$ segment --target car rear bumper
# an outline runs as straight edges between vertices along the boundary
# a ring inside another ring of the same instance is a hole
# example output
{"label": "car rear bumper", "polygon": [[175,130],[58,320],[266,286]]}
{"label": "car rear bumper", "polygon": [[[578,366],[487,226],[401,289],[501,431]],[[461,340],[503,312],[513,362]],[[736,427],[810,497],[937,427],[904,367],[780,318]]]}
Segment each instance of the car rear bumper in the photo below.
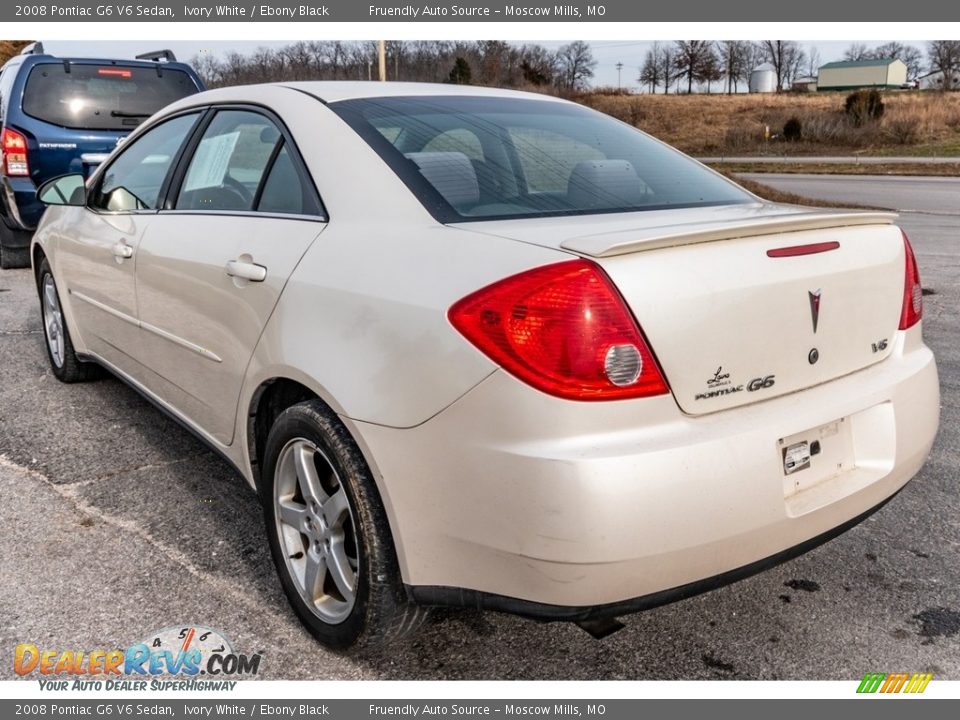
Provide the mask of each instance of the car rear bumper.
{"label": "car rear bumper", "polygon": [[[480,605],[531,615],[572,619],[641,609],[730,582],[801,552],[850,526],[894,495],[924,465],[939,422],[939,389],[935,362],[917,327],[896,337],[892,356],[875,366],[798,393],[696,418],[683,415],[671,397],[610,403],[572,403],[537,393],[505,373],[496,372],[439,415],[420,426],[404,430],[353,422],[353,426],[378,475],[397,545],[402,574],[414,598],[429,603]],[[810,468],[785,476],[781,439],[820,439],[824,451]]]}
{"label": "car rear bumper", "polygon": [[802,555],[835,538],[867,519],[893,499],[894,495],[872,508],[839,526],[797,545],[744,566],[723,572],[714,576],[639,597],[593,606],[563,606],[530,601],[468,589],[432,586],[407,586],[408,593],[414,601],[422,605],[464,608],[505,612],[539,620],[550,621],[585,622],[616,617],[654,608],[717,589],[757,574]]}

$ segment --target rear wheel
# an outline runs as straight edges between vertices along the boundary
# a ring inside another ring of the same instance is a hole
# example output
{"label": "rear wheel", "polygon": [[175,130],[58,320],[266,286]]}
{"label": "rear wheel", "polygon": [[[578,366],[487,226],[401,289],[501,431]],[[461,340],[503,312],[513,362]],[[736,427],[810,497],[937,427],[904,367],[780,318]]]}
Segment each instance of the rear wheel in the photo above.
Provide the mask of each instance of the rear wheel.
{"label": "rear wheel", "polygon": [[261,492],[271,552],[285,593],[303,623],[320,642],[334,649],[360,649],[393,640],[419,627],[428,611],[410,603],[403,588],[386,514],[370,472],[356,444],[335,414],[315,399],[292,406],[279,416],[269,434],[265,451]]}
{"label": "rear wheel", "polygon": [[63,382],[69,383],[85,381],[96,376],[97,366],[80,360],[76,355],[60,302],[59,294],[48,261],[44,258],[40,265],[38,276],[38,285],[47,352],[53,374]]}
{"label": "rear wheel", "polygon": [[7,227],[1,218],[0,220],[0,268],[7,269],[29,267],[30,263],[29,247],[30,233],[13,230]]}

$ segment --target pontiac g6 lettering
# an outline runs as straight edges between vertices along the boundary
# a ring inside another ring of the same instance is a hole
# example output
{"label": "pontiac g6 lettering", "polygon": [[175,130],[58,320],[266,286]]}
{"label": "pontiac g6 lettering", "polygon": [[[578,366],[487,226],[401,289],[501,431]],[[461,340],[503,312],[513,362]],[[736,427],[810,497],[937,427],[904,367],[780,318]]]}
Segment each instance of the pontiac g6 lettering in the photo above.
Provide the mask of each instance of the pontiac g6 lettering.
{"label": "pontiac g6 lettering", "polygon": [[[599,635],[616,627],[611,618],[701,592],[787,559],[844,531],[890,500],[923,466],[937,429],[939,405],[936,361],[922,339],[920,275],[909,243],[889,213],[820,210],[770,204],[635,129],[582,106],[541,95],[453,85],[316,82],[224,88],[178,100],[135,130],[89,179],[67,175],[40,187],[47,209],[31,248],[51,370],[64,383],[87,379],[97,363],[127,381],[226,457],[261,497],[270,547],[283,589],[307,629],[329,647],[360,647],[395,639],[417,627],[430,606],[470,606],[580,623]],[[811,317],[811,290],[824,299]],[[708,267],[717,281],[701,282]]]}

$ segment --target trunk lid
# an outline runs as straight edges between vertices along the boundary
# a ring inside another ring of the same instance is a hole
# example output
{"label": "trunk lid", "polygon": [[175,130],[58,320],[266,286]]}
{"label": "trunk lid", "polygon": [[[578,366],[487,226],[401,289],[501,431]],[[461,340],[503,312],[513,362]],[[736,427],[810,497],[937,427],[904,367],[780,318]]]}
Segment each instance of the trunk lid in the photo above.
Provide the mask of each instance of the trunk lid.
{"label": "trunk lid", "polygon": [[[880,361],[890,354],[901,311],[904,288],[904,241],[891,213],[843,213],[764,206],[767,210],[739,218],[713,212],[691,221],[667,225],[654,223],[585,234],[555,232],[550,241],[553,246],[593,258],[615,283],[640,324],[682,411],[695,416],[784,395],[832,380]],[[532,234],[517,239],[535,241]]]}

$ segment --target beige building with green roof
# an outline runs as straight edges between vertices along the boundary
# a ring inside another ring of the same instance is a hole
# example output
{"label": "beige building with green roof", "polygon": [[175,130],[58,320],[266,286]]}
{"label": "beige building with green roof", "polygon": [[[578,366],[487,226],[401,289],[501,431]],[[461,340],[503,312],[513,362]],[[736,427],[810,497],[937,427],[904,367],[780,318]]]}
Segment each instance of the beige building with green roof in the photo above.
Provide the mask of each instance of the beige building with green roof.
{"label": "beige building with green roof", "polygon": [[833,91],[852,90],[864,88],[891,89],[899,89],[907,80],[907,67],[900,59],[886,59],[830,62],[820,67],[817,82],[817,91]]}

